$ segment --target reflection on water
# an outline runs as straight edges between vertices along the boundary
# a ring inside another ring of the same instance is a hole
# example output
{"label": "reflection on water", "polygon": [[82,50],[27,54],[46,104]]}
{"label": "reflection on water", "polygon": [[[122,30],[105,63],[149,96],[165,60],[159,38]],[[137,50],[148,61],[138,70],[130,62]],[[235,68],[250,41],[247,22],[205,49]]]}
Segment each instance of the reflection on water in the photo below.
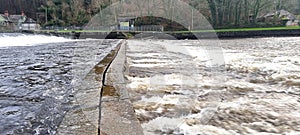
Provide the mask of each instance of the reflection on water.
{"label": "reflection on water", "polygon": [[[168,41],[148,40],[142,41],[130,40],[128,44],[127,54],[128,72],[127,76],[130,95],[132,101],[137,115],[142,124],[145,134],[216,134],[220,135],[269,133],[280,134],[300,134],[300,43],[300,37],[292,37],[290,38],[266,38],[244,39],[220,40],[223,51],[223,58],[219,59],[224,61],[226,65],[219,65],[216,69],[212,70],[216,66],[211,66],[211,58],[209,53],[205,48],[205,44],[210,42],[209,40],[193,41]],[[174,49],[169,49],[171,44]]]}

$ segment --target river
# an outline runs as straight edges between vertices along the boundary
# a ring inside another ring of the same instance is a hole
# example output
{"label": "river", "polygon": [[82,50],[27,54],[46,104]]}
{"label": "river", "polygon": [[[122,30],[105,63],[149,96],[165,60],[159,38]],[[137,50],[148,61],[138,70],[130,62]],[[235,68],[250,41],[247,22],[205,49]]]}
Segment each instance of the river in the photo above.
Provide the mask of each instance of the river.
{"label": "river", "polygon": [[128,79],[127,88],[137,116],[141,123],[146,135],[165,134],[178,134],[193,135],[197,134],[206,135],[227,135],[250,134],[280,134],[300,135],[300,37],[275,37],[272,38],[223,39],[217,42],[220,44],[215,44],[215,49],[206,45],[213,43],[210,39],[197,41],[183,40],[179,41],[157,40],[129,40],[127,50],[127,71],[126,78]]}
{"label": "river", "polygon": [[[270,38],[223,39],[213,43],[210,39],[200,40],[160,40],[156,39],[134,40],[127,40],[126,51],[126,67],[125,76],[127,80],[126,86],[137,117],[141,124],[146,135],[159,134],[184,134],[188,135],[201,134],[216,135],[261,134],[286,134],[295,135],[300,134],[300,37],[277,37]],[[80,107],[75,104],[76,98],[74,88],[96,64],[118,44],[121,40],[97,40],[93,39],[75,40],[49,36],[21,34],[0,34],[0,134],[56,134],[58,127],[69,110]]]}

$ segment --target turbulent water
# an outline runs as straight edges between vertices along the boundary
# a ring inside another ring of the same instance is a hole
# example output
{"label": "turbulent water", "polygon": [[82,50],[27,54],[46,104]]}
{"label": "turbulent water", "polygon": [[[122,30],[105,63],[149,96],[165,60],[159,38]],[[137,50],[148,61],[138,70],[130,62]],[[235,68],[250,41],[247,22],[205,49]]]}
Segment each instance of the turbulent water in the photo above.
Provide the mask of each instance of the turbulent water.
{"label": "turbulent water", "polygon": [[77,101],[74,97],[74,85],[89,72],[89,70],[113,49],[119,41],[117,40],[73,40],[57,37],[53,37],[37,35],[11,34],[0,34],[1,43],[0,46],[0,126],[0,134],[55,134],[58,127],[64,116],[68,110],[77,106],[72,106],[71,103]]}
{"label": "turbulent water", "polygon": [[[126,52],[127,57],[125,74],[128,81],[127,86],[136,114],[141,123],[146,135],[157,134],[181,134],[192,135],[196,134],[209,135],[260,134],[281,134],[300,135],[300,37],[286,37],[284,38],[263,38],[222,40],[217,42],[209,40],[192,41],[186,40],[182,41],[168,40],[128,40]],[[63,38],[37,35],[11,34],[0,34],[0,134],[55,134],[57,129],[68,110],[80,107],[72,105],[76,100],[74,88],[85,76],[90,70],[97,63],[121,41],[117,40],[72,40]]]}
{"label": "turbulent water", "polygon": [[218,48],[216,43],[215,47],[207,46],[212,43],[210,40],[190,41],[145,40],[141,41],[137,40],[129,40],[127,51],[127,70],[128,87],[131,99],[133,103],[136,114],[141,123],[146,135],[156,134],[217,135],[252,134],[281,134],[300,135],[300,37],[286,37],[284,38],[255,38],[243,39],[221,40]]}
{"label": "turbulent water", "polygon": [[50,43],[68,42],[71,42],[75,40],[67,39],[62,37],[48,36],[42,35],[38,35],[30,34],[32,35],[27,34],[13,33],[7,33],[3,34],[4,33],[0,34],[0,47],[15,46],[30,46],[39,44]]}

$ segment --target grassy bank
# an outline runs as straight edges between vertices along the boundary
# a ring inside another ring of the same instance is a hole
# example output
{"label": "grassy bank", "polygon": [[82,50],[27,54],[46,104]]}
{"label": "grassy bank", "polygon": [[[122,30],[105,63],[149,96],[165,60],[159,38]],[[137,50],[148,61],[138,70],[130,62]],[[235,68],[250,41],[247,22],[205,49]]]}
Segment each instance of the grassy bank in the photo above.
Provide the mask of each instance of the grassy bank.
{"label": "grassy bank", "polygon": [[180,33],[193,32],[197,33],[198,32],[232,32],[247,31],[263,31],[278,30],[292,30],[299,29],[300,31],[300,26],[295,26],[291,27],[276,27],[260,28],[240,28],[228,29],[224,29],[208,30],[202,30],[186,31],[174,32],[176,33]]}
{"label": "grassy bank", "polygon": [[278,27],[262,28],[247,28],[231,29],[224,29],[214,30],[217,32],[227,32],[242,31],[259,31],[274,30],[286,30],[295,29],[299,29],[300,31],[300,26],[294,26],[292,27]]}

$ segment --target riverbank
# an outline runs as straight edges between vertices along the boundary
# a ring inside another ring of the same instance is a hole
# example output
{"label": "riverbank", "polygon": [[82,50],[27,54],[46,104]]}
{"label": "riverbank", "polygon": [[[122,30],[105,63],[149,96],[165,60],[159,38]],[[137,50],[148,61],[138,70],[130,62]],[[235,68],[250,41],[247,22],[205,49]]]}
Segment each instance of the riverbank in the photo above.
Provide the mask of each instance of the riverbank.
{"label": "riverbank", "polygon": [[229,29],[207,30],[184,31],[167,31],[163,32],[149,31],[112,31],[90,30],[74,30],[76,31],[68,30],[55,31],[53,30],[31,31],[22,31],[28,33],[41,34],[59,36],[71,38],[76,39],[94,38],[99,39],[127,39],[133,37],[142,33],[147,33],[148,35],[152,35],[158,38],[164,38],[164,36],[157,36],[159,34],[165,34],[175,37],[172,39],[197,39],[220,38],[244,38],[267,37],[283,37],[300,36],[300,26],[294,27],[283,27],[261,28],[251,28]]}

